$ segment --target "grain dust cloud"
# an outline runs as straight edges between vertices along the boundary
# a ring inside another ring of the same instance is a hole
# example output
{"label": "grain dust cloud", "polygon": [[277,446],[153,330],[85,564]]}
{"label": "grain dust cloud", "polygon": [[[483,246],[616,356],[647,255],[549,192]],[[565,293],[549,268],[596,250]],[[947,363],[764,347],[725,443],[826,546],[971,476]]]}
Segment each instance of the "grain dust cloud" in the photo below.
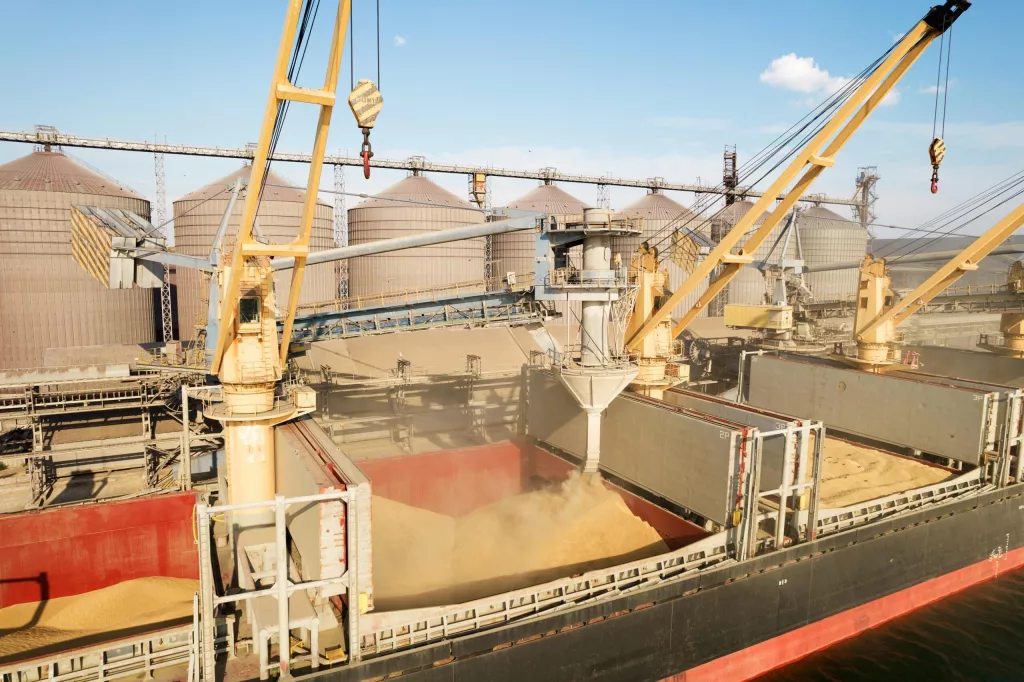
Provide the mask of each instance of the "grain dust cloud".
{"label": "grain dust cloud", "polygon": [[559,485],[507,497],[455,518],[374,495],[372,513],[374,600],[376,609],[380,611],[463,602],[669,551],[656,530],[631,512],[619,495],[605,487],[597,478],[574,475]]}

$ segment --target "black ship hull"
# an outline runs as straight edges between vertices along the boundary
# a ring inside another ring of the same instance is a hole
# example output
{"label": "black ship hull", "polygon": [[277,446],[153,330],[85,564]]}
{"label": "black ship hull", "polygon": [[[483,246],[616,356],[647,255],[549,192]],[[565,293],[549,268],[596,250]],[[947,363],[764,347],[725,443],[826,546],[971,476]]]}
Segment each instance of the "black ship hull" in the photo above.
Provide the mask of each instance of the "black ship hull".
{"label": "black ship hull", "polygon": [[1024,487],[1014,486],[870,524],[812,542],[619,597],[513,625],[474,633],[314,675],[332,682],[385,679],[394,674],[406,682],[547,681],[736,680],[747,679],[1024,563]]}

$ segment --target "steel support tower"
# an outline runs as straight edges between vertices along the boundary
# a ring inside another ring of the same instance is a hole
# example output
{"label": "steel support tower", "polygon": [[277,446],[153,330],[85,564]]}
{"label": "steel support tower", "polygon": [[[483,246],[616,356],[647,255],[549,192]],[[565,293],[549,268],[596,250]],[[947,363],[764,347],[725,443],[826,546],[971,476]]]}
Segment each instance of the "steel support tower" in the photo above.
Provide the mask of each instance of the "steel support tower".
{"label": "steel support tower", "polygon": [[[167,225],[164,156],[164,152],[154,152],[154,168],[156,197],[151,211],[154,225],[159,228],[163,227],[165,235],[169,242],[171,238],[171,227]],[[163,342],[173,341],[173,321],[171,301],[170,278],[170,268],[165,265],[160,295],[161,315]]]}

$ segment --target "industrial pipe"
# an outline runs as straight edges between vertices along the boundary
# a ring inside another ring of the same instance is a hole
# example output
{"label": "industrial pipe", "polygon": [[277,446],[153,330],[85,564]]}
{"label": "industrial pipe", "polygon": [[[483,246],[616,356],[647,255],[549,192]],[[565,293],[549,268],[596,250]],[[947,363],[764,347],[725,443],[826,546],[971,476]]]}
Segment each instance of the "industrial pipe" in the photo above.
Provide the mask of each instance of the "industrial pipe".
{"label": "industrial pipe", "polygon": [[[905,256],[897,256],[887,260],[887,265],[891,267],[899,265],[940,260],[948,260],[962,253],[962,249],[949,251],[924,253]],[[863,259],[856,261],[805,266],[802,269],[804,273],[823,272],[848,269],[859,269],[863,263]],[[1000,246],[990,252],[988,256],[1024,253],[1024,244]]]}
{"label": "industrial pipe", "polygon": [[[306,266],[357,257],[463,240],[512,232],[537,229],[538,221],[543,214],[532,213],[524,216],[496,222],[479,224],[439,231],[381,240],[350,246],[340,247],[311,253],[306,260]],[[284,270],[294,267],[295,259],[290,257],[273,259],[272,264],[273,270]]]}

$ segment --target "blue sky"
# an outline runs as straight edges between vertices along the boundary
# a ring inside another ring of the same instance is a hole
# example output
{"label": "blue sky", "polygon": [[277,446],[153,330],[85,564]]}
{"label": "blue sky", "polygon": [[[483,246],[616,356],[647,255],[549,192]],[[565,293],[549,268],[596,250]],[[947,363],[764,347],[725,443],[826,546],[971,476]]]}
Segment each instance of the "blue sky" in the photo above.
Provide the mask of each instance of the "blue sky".
{"label": "blue sky", "polygon": [[[514,2],[381,0],[381,88],[386,102],[372,137],[377,155],[391,159],[420,154],[431,160],[527,169],[553,166],[562,171],[718,183],[724,144],[738,144],[741,163],[823,98],[841,79],[859,72],[925,13],[929,0],[801,0],[713,2],[518,1]],[[0,130],[29,130],[39,122],[79,136],[152,140],[238,147],[257,138],[284,11],[284,1],[260,0],[149,2],[111,0],[7,2],[0,30],[0,61],[5,65]],[[1024,8],[1019,0],[978,0],[955,27],[946,132],[947,153],[939,196],[928,193],[930,141],[938,49],[934,45],[900,83],[898,101],[878,110],[813,190],[849,196],[858,165],[879,166],[879,224],[914,226],[1024,167],[1024,59],[1016,46]],[[73,154],[150,197],[154,194],[151,155],[71,149]],[[234,169],[236,161],[170,157],[167,161],[168,202]],[[355,77],[377,78],[375,2],[355,0]],[[333,3],[325,0],[300,85],[321,79]],[[307,151],[312,145],[313,108],[293,107],[279,150]],[[355,151],[362,139],[348,109],[337,108],[328,149]],[[349,191],[373,192],[401,178],[403,173],[377,171],[368,183],[354,168],[346,173]],[[531,189],[531,181],[495,180],[493,199],[499,205]],[[0,164],[28,152],[27,146],[0,142]],[[276,163],[274,168],[297,184],[306,182],[303,167]],[[639,195],[637,190],[612,189],[612,206],[623,207]],[[434,179],[464,197],[466,178],[440,176]],[[596,199],[593,187],[568,185],[566,189],[588,202]],[[340,90],[348,87],[350,50],[346,50]],[[692,194],[674,197],[692,205]],[[329,171],[321,186],[332,187]]]}

